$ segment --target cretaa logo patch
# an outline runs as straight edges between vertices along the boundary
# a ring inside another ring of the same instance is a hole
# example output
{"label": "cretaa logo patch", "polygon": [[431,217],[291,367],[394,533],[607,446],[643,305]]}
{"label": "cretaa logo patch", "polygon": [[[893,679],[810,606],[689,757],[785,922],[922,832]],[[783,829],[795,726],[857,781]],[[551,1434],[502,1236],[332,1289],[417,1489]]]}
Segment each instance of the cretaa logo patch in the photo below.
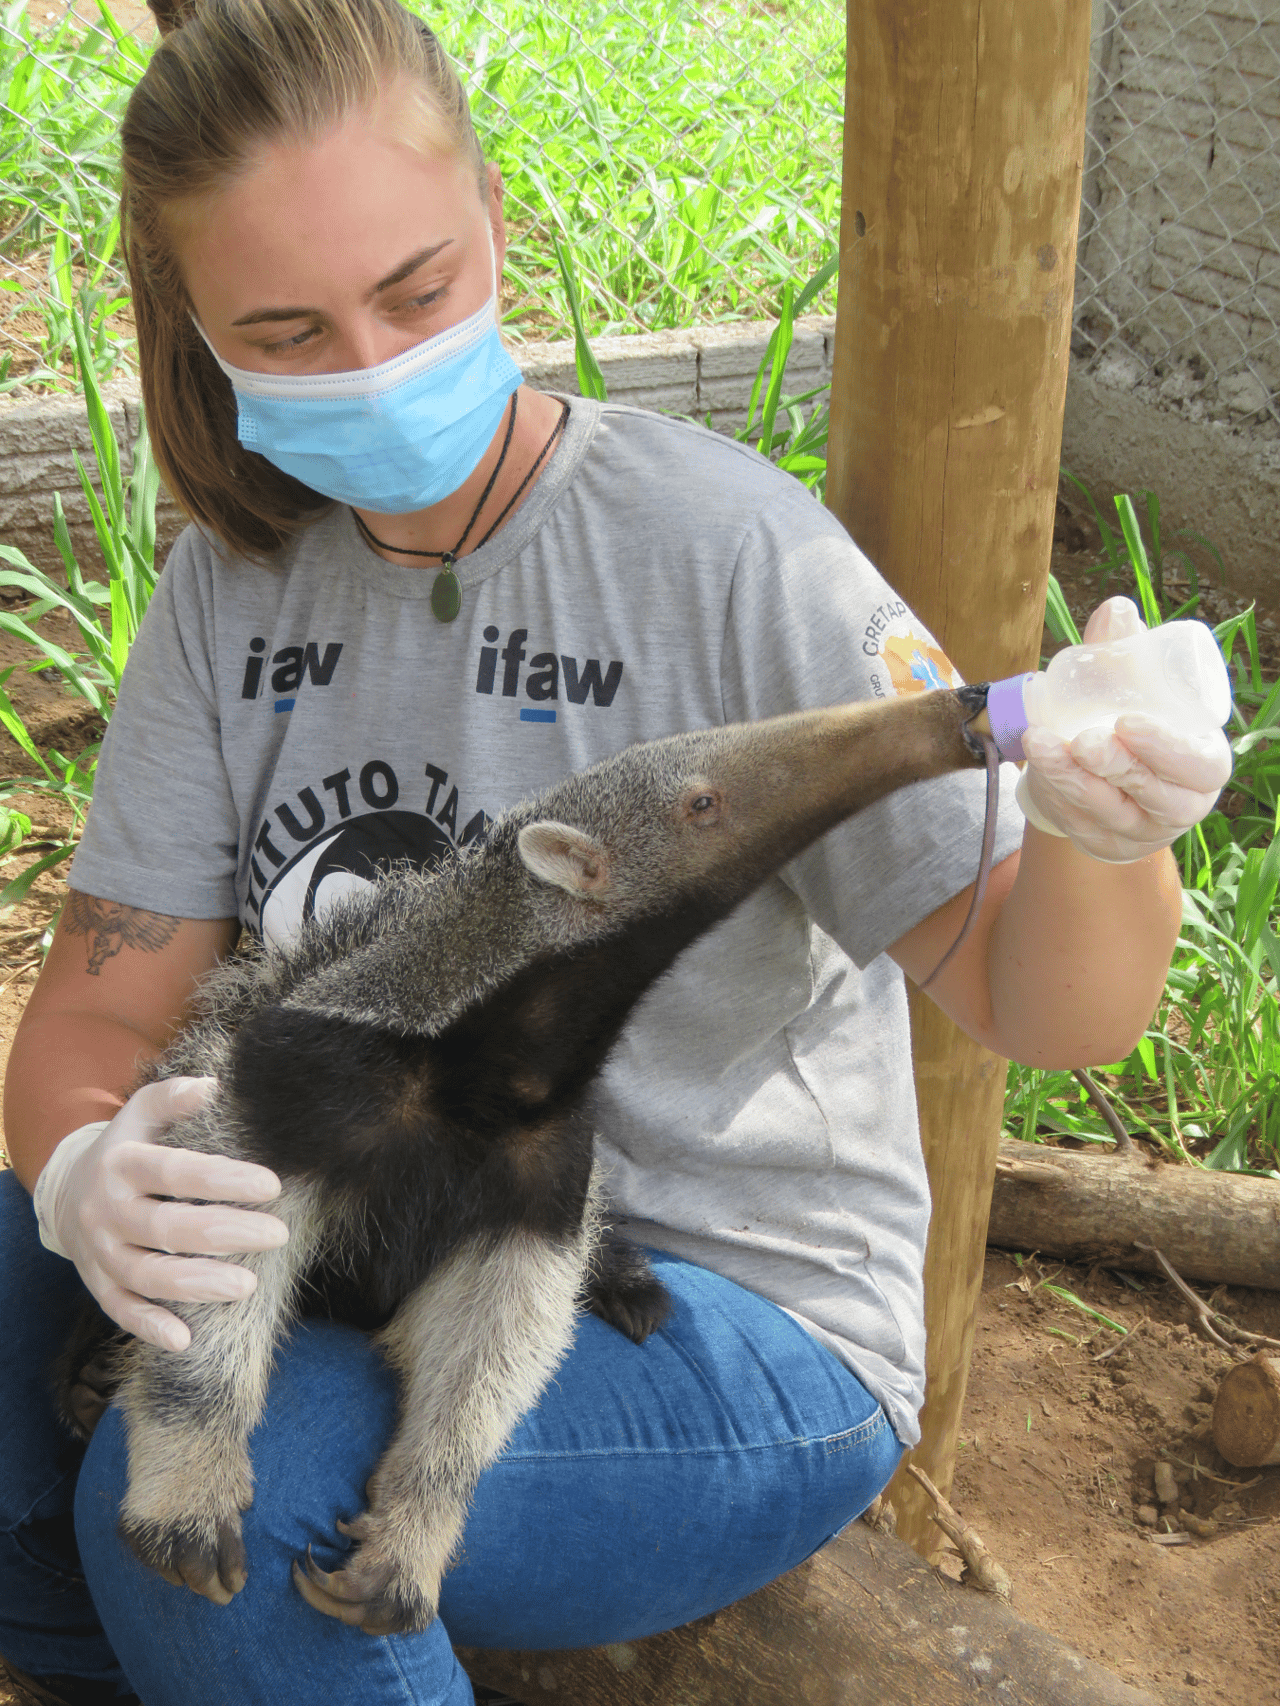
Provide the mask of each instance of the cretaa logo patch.
{"label": "cretaa logo patch", "polygon": [[879,606],[872,614],[865,628],[862,649],[872,664],[869,681],[877,698],[897,697],[938,689],[950,689],[963,685],[963,677],[904,602],[897,600]]}

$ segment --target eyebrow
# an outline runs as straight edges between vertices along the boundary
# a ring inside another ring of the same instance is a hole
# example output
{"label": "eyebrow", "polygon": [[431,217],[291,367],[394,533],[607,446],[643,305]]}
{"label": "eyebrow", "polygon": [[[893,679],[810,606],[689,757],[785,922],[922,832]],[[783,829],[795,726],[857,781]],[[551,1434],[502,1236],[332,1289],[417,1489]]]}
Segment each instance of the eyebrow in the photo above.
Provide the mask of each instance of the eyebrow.
{"label": "eyebrow", "polygon": [[[450,238],[440,243],[428,246],[416,252],[375,285],[368,294],[372,297],[402,282],[452,243],[454,239]],[[256,310],[236,319],[231,325],[238,327],[264,323],[279,322],[318,316],[320,311],[314,308],[293,306]]]}

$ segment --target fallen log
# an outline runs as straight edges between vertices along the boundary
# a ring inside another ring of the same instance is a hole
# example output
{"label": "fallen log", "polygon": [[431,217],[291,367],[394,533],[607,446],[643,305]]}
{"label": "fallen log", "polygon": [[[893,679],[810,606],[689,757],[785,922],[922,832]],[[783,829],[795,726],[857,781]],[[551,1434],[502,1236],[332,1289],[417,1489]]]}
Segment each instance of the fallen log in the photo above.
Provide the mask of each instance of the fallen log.
{"label": "fallen log", "polygon": [[458,1657],[472,1678],[536,1706],[797,1706],[972,1706],[976,1699],[1000,1701],[1001,1706],[1160,1706],[1156,1700],[1017,1616],[995,1597],[960,1587],[925,1563],[905,1542],[855,1523],[803,1565],[735,1606],[681,1629],[618,1646],[546,1653],[461,1650]]}
{"label": "fallen log", "polygon": [[1221,1382],[1214,1404],[1211,1426],[1215,1446],[1228,1463],[1242,1468],[1280,1464],[1280,1356],[1262,1350],[1250,1360],[1229,1370]]}
{"label": "fallen log", "polygon": [[1157,1247],[1185,1278],[1280,1290],[1280,1181],[1161,1163],[1135,1146],[1132,1157],[1071,1151],[1005,1139],[1000,1144],[987,1243],[1007,1249],[1037,1252],[1071,1262],[1101,1262],[1131,1270],[1161,1272],[1154,1253],[1134,1249],[1135,1243]]}

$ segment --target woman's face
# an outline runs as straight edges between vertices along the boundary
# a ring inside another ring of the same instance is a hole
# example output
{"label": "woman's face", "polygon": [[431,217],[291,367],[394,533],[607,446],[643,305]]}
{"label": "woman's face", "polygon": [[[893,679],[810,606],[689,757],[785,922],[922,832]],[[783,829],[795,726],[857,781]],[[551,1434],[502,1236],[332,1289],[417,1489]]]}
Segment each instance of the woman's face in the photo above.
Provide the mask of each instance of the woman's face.
{"label": "woman's face", "polygon": [[403,138],[414,133],[412,111],[392,95],[371,112],[354,112],[317,141],[270,145],[247,174],[228,189],[170,210],[178,258],[197,318],[217,353],[229,363],[253,371],[299,374],[346,371],[378,365],[470,316],[485,303],[494,287],[489,233],[499,277],[505,251],[500,176],[491,166],[489,208],[482,204],[473,164],[465,158],[422,153]]}

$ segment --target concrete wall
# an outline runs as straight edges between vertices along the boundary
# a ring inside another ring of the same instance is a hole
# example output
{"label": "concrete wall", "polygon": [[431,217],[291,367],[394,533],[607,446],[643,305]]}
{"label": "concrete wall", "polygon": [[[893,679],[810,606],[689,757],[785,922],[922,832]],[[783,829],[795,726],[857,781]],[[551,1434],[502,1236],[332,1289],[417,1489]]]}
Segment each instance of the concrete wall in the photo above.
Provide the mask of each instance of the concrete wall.
{"label": "concrete wall", "polygon": [[[1159,495],[1166,541],[1178,526],[1189,526],[1211,539],[1223,554],[1229,584],[1275,610],[1280,607],[1280,439],[1267,439],[1227,420],[1193,419],[1162,406],[1140,387],[1109,382],[1110,368],[1097,375],[1074,363],[1067,388],[1061,461],[1090,486],[1105,516],[1113,492],[1152,489]],[[1193,548],[1193,554],[1204,568],[1216,572],[1210,556]],[[1075,493],[1069,489],[1063,494],[1075,504]]]}
{"label": "concrete wall", "polygon": [[[33,401],[15,401],[11,395],[0,400],[0,544],[22,551],[32,562],[49,570],[62,567],[53,539],[53,495],[60,492],[76,549],[83,566],[102,562],[75,466],[76,452],[97,486],[94,453],[85,410],[77,395],[70,394]],[[107,385],[103,394],[126,468],[132,467],[131,451],[141,419],[136,382],[124,381]],[[161,502],[171,517],[176,512],[164,494]]]}
{"label": "concrete wall", "polygon": [[1094,0],[1093,66],[1076,302],[1077,350],[1081,355],[1113,338],[1166,371],[1156,376],[1183,393],[1171,402],[1197,401],[1202,413],[1230,419],[1268,417],[1280,428],[1280,9],[1273,0],[1140,0]]}

